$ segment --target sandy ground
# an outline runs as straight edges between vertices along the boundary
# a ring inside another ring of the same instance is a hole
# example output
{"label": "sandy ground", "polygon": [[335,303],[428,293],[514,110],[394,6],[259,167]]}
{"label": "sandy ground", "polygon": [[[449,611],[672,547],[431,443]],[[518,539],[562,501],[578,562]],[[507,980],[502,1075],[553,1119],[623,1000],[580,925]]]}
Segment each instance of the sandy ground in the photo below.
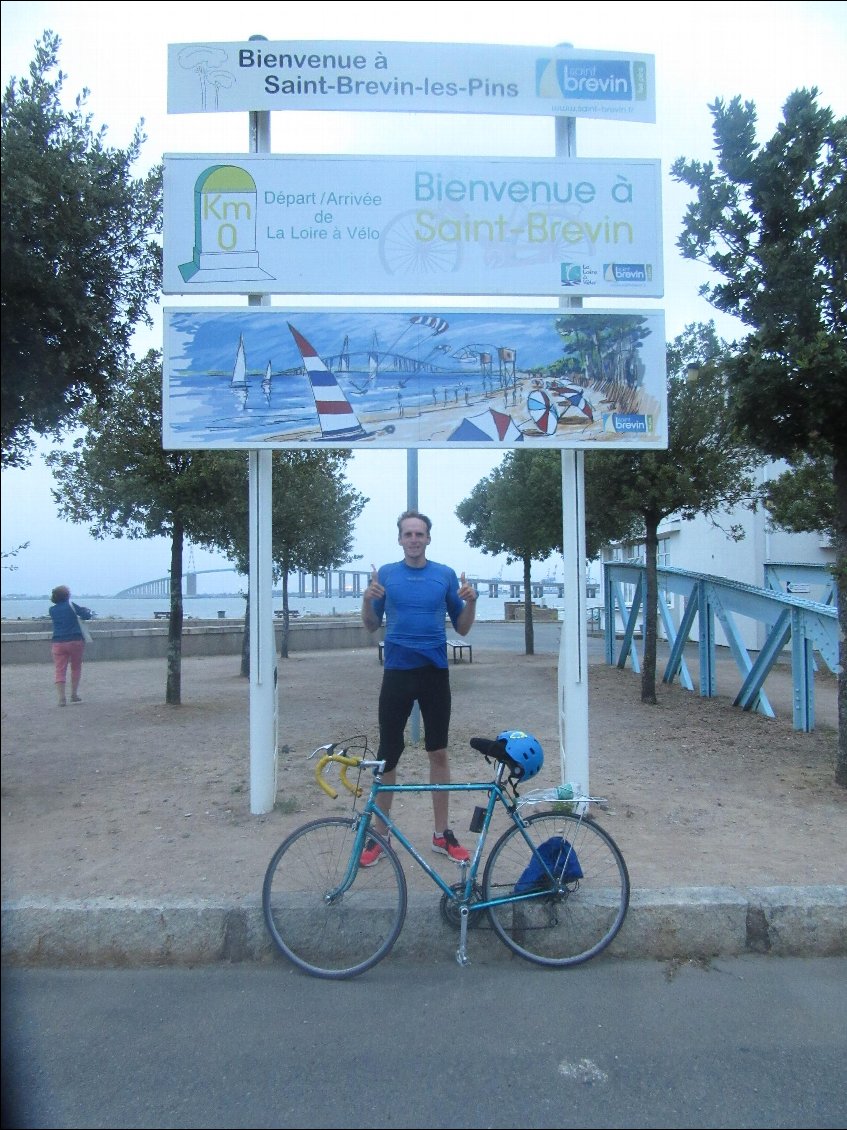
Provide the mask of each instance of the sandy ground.
{"label": "sandy ground", "polygon": [[[375,743],[377,697],[381,673],[375,647],[348,651],[300,653],[279,662],[279,752],[277,805],[263,816],[250,813],[249,682],[239,674],[239,656],[184,660],[181,707],[165,706],[165,660],[86,662],[80,704],[61,709],[55,704],[48,644],[44,664],[2,667],[2,891],[4,899],[27,896],[258,900],[266,863],[285,833],[314,815],[347,811],[349,796],[332,801],[315,786],[308,754],[320,743],[364,733]],[[625,852],[634,888],[844,884],[847,880],[847,791],[835,786],[835,680],[817,676],[818,727],[811,735],[791,729],[790,684],[769,693],[779,718],[743,713],[725,695],[707,700],[676,685],[660,687],[657,707],[640,704],[640,678],[631,671],[608,667],[595,657],[589,669],[590,792],[608,798],[608,809],[596,814]],[[486,777],[488,765],[468,747],[468,738],[518,726],[537,734],[548,755],[535,787],[560,783],[555,655],[523,655],[522,629],[514,651],[487,649],[472,633],[473,663],[450,664],[454,699],[451,753],[454,780]],[[424,848],[431,833],[431,800],[418,795],[394,807],[415,842]],[[461,841],[473,843],[469,823],[474,800],[466,794],[452,799],[451,822]],[[400,763],[402,780],[426,779],[426,754],[411,746]],[[429,880],[407,859],[410,887],[429,887]]]}

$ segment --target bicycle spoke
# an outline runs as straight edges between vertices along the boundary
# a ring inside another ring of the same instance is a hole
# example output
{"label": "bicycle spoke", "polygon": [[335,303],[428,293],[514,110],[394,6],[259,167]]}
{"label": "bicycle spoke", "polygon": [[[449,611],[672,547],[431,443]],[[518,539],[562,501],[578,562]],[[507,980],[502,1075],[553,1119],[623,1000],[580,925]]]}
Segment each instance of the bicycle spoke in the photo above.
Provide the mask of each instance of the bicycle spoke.
{"label": "bicycle spoke", "polygon": [[329,818],[309,823],[291,834],[279,847],[267,869],[263,887],[263,910],[267,927],[277,947],[291,961],[306,972],[318,977],[343,978],[355,976],[372,967],[390,951],[403,925],[407,903],[406,879],[394,851],[384,844],[384,858],[371,868],[357,868],[350,889],[340,892],[354,846],[356,832],[350,819]]}
{"label": "bicycle spoke", "polygon": [[592,820],[553,812],[536,814],[528,818],[526,831],[534,846],[549,845],[546,857],[549,868],[562,877],[553,887],[518,828],[509,829],[493,847],[485,869],[483,888],[485,900],[504,898],[513,900],[488,910],[494,930],[509,948],[528,960],[547,966],[572,966],[591,959],[608,946],[622,925],[629,903],[630,884],[625,862],[611,837]]}

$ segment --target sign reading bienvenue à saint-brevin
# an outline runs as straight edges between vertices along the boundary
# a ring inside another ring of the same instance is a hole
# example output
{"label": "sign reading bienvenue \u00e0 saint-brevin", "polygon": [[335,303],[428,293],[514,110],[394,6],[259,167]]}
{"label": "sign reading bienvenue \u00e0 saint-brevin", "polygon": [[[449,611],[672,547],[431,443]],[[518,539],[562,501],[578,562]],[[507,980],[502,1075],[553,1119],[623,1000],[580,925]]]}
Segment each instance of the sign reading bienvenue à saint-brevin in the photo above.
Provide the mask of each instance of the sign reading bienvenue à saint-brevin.
{"label": "sign reading bienvenue \u00e0 saint-brevin", "polygon": [[578,50],[560,46],[554,48],[432,43],[280,42],[253,40],[247,42],[174,44],[168,48],[168,113],[297,110],[396,111],[577,116],[655,123],[655,72],[653,55]]}
{"label": "sign reading bienvenue \u00e0 saint-brevin", "polygon": [[194,154],[164,157],[164,293],[415,294],[660,297],[663,293],[659,162],[654,160],[499,158],[295,156]]}

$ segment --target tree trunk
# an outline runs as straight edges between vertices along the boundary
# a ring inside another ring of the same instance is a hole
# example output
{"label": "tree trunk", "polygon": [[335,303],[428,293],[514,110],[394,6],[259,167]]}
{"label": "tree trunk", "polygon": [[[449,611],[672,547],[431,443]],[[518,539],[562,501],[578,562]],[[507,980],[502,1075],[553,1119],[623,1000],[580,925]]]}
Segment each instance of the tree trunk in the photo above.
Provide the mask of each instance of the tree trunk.
{"label": "tree trunk", "polygon": [[166,703],[170,705],[181,705],[181,650],[183,619],[182,579],[183,575],[183,549],[184,533],[182,523],[175,519],[172,534],[170,578],[170,612],[168,634],[166,691]]}
{"label": "tree trunk", "polygon": [[531,559],[528,555],[523,558],[524,602],[525,644],[525,655],[534,655],[534,627],[532,609],[532,597],[530,577]]}
{"label": "tree trunk", "polygon": [[838,719],[838,736],[836,760],[835,780],[838,785],[847,788],[847,453],[835,456],[834,476],[836,492],[835,566],[839,632]]}
{"label": "tree trunk", "polygon": [[641,685],[641,702],[649,704],[656,704],[656,665],[658,597],[657,578],[658,520],[651,518],[646,523],[645,545],[646,591],[643,596],[642,617],[644,636],[644,648]]}
{"label": "tree trunk", "polygon": [[281,636],[280,653],[280,657],[284,658],[288,658],[289,654],[289,616],[288,593],[288,577],[287,570],[283,569],[282,579],[283,623]]}

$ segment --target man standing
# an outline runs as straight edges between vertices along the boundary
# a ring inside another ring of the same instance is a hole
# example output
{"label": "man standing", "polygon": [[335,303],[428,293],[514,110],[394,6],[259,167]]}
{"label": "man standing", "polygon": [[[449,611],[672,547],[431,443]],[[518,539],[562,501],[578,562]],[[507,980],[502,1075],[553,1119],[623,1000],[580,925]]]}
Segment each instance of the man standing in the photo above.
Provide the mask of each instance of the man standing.
{"label": "man standing", "polygon": [[[461,583],[451,568],[427,559],[426,552],[431,540],[431,519],[413,509],[401,514],[397,523],[404,560],[373,569],[370,582],[363,595],[362,620],[370,632],[377,631],[386,618],[383,679],[379,699],[379,759],[387,763],[383,779],[386,784],[396,783],[396,768],[404,748],[404,731],[416,700],[419,704],[425,732],[425,746],[430,762],[430,783],[449,784],[450,770],[447,749],[451,707],[451,695],[444,620],[448,615],[458,635],[466,635],[475,620],[476,592],[462,574]],[[432,792],[434,819],[433,850],[459,862],[469,859],[469,852],[458,843],[448,824],[449,793]],[[378,863],[383,853],[378,842],[368,839],[359,864],[366,868]],[[381,795],[378,804],[384,814],[390,811],[392,793]]]}

